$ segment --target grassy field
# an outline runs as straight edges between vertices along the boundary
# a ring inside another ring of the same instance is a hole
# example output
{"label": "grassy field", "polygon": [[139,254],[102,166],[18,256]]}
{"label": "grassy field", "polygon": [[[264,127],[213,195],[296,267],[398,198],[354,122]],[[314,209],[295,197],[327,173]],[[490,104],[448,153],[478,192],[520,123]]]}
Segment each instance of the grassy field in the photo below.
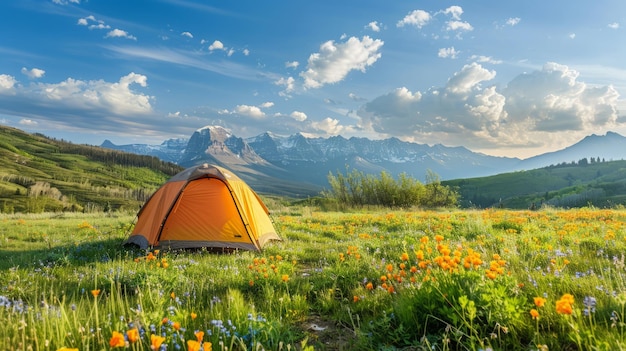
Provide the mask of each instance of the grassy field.
{"label": "grassy field", "polygon": [[133,225],[134,215],[114,214],[76,214],[0,215],[0,341],[1,350],[371,350],[618,350],[626,348],[626,270],[626,210],[604,210],[596,209],[521,211],[493,210],[321,212],[311,207],[274,206],[273,221],[283,241],[269,244],[262,253],[248,252],[214,254],[203,251],[167,252],[130,250],[120,247]]}

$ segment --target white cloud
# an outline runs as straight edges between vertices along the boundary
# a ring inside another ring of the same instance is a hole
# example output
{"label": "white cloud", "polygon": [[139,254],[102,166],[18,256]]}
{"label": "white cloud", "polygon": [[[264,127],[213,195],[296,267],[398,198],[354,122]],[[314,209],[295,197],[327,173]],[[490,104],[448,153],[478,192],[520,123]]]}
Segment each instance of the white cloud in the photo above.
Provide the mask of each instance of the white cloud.
{"label": "white cloud", "polygon": [[576,35],[575,33],[571,33],[567,36],[571,39],[575,39]]}
{"label": "white cloud", "polygon": [[299,62],[297,61],[289,61],[284,63],[286,68],[291,68],[295,69],[299,66]]}
{"label": "white cloud", "polygon": [[103,20],[98,20],[92,15],[85,17],[78,20],[77,24],[83,26],[88,26],[88,29],[92,30],[95,29],[110,29],[110,26],[105,24]]}
{"label": "white cloud", "polygon": [[509,83],[504,93],[507,98],[507,109],[516,122],[524,120],[532,120],[531,129],[539,131],[569,131],[580,130],[597,125],[612,125],[616,123],[618,116],[616,106],[620,95],[612,86],[596,87],[591,87],[584,83],[577,81],[579,73],[566,66],[554,63],[547,63],[541,71],[536,71],[530,74],[521,75]]}
{"label": "white cloud", "polygon": [[249,56],[250,52],[248,49],[243,49],[243,51],[242,51],[245,56]]}
{"label": "white cloud", "polygon": [[243,105],[238,105],[235,109],[235,113],[255,119],[261,119],[265,118],[266,114],[258,107],[257,106]]}
{"label": "white cloud", "polygon": [[36,68],[33,68],[29,70],[27,68],[23,67],[21,70],[21,73],[32,79],[39,78],[43,77],[45,74],[45,70],[40,69]]}
{"label": "white cloud", "polygon": [[612,29],[619,29],[620,25],[619,23],[615,22],[608,24],[607,26]]}
{"label": "white cloud", "polygon": [[327,117],[321,121],[317,122],[318,121],[311,122],[311,126],[315,129],[323,132],[327,135],[338,135],[346,129],[342,125],[341,127],[339,120]]}
{"label": "white cloud", "polygon": [[53,3],[61,5],[68,5],[66,4],[71,3],[80,4],[80,0],[52,0]]}
{"label": "white cloud", "polygon": [[308,118],[306,114],[304,112],[298,111],[293,111],[290,115],[290,117],[297,121],[301,121],[300,122],[304,121]]}
{"label": "white cloud", "polygon": [[446,26],[446,30],[451,31],[472,31],[473,27],[467,22],[457,21],[449,21]]}
{"label": "white cloud", "polygon": [[136,40],[136,37],[133,36],[126,32],[126,31],[118,29],[114,29],[106,34],[105,38],[113,38],[118,37],[125,38],[133,40]]}
{"label": "white cloud", "polygon": [[364,36],[361,40],[355,37],[350,37],[346,42],[340,43],[336,43],[333,41],[328,41],[320,46],[320,52],[312,54],[309,57],[306,71],[300,74],[305,80],[304,86],[307,88],[318,88],[326,84],[336,83],[344,79],[347,74],[353,70],[359,70],[364,73],[366,68],[374,64],[381,56],[379,49],[383,46],[384,42],[378,39],[374,40],[368,36]]}
{"label": "white cloud", "polygon": [[507,19],[506,24],[510,26],[514,26],[518,24],[522,20],[518,17],[514,17],[516,18],[511,18]]}
{"label": "white cloud", "polygon": [[223,44],[221,41],[217,40],[216,40],[208,47],[209,51],[218,50],[223,50],[225,49]]}
{"label": "white cloud", "polygon": [[461,71],[454,74],[454,76],[449,79],[446,88],[447,91],[457,94],[462,94],[467,93],[474,89],[480,89],[480,82],[490,80],[495,77],[496,73],[495,71],[489,71],[485,69],[480,65],[476,63],[472,63],[463,67]]}
{"label": "white cloud", "polygon": [[463,11],[463,9],[459,6],[451,6],[441,12],[447,15],[451,15],[452,18],[456,20],[460,20],[460,16],[462,15]]}
{"label": "white cloud", "polygon": [[353,93],[349,93],[348,96],[351,100],[356,101],[365,101],[365,99],[360,97],[357,95]]}
{"label": "white cloud", "polygon": [[286,88],[281,92],[278,94],[281,96],[289,96],[289,94],[293,92],[295,88],[295,79],[292,77],[286,77],[288,78],[281,77],[281,78],[273,83],[276,85],[283,86]]}
{"label": "white cloud", "polygon": [[29,126],[35,126],[39,123],[31,119],[21,119],[19,122],[20,125]]}
{"label": "white cloud", "polygon": [[187,31],[183,32],[182,31],[181,35],[189,38],[193,38],[193,37],[192,33],[191,33]]}
{"label": "white cloud", "polygon": [[12,93],[14,87],[17,83],[17,82],[14,77],[4,74],[0,74],[0,94],[5,93]]}
{"label": "white cloud", "polygon": [[496,60],[489,56],[476,55],[472,55],[469,59],[480,63],[500,64],[502,63],[502,60]]}
{"label": "white cloud", "polygon": [[[142,118],[146,118],[153,113],[151,103],[153,97],[134,91],[133,86],[147,87],[147,78],[142,75],[131,73],[120,78],[118,82],[92,81],[85,81],[68,78],[64,81],[57,83],[32,83],[27,86],[17,85],[14,79],[0,75],[0,112],[8,115],[21,116],[31,119],[35,116],[40,120],[45,120],[63,129],[74,128],[81,128],[89,130],[105,129],[114,133],[134,133],[145,132],[149,125],[154,125],[155,120],[140,122]],[[28,112],[24,113],[26,106]],[[7,88],[5,92],[2,87]]]}
{"label": "white cloud", "polygon": [[438,52],[438,57],[443,58],[447,58],[456,59],[458,54],[461,52],[454,49],[456,48],[452,47],[449,47],[451,48],[440,48]]}
{"label": "white cloud", "polygon": [[431,16],[428,12],[421,10],[415,10],[411,12],[401,20],[396,23],[397,27],[402,27],[408,25],[414,26],[418,28],[422,28],[425,25],[431,20]]}
{"label": "white cloud", "polygon": [[375,32],[380,32],[381,29],[378,22],[376,21],[372,21],[374,22],[370,22],[366,27]]}
{"label": "white cloud", "polygon": [[261,108],[269,108],[274,106],[274,103],[272,102],[265,102],[260,105]]}
{"label": "white cloud", "polygon": [[[485,69],[476,63],[465,66],[448,80],[448,84],[444,87],[413,93],[406,88],[400,88],[388,94],[380,96],[361,107],[357,114],[360,120],[359,125],[384,136],[394,135],[402,139],[428,143],[442,143],[448,145],[459,145],[463,139],[463,146],[475,149],[504,148],[528,148],[548,145],[553,148],[566,146],[587,135],[589,131],[611,129],[620,124],[618,113],[619,93],[611,86],[590,86],[577,80],[579,73],[563,65],[548,63],[540,70],[517,76],[502,90],[493,85],[482,88],[481,83],[493,79],[496,73]],[[560,132],[558,142],[549,136],[556,132]]]}

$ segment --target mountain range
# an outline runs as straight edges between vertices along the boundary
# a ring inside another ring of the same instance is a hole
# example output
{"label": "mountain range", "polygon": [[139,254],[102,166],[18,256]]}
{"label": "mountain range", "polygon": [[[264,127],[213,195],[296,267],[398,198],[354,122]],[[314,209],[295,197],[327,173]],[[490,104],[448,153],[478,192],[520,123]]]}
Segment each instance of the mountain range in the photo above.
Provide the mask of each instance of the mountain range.
{"label": "mountain range", "polygon": [[175,163],[184,167],[205,163],[215,164],[233,170],[257,191],[302,197],[317,194],[321,190],[328,187],[327,176],[331,173],[345,173],[354,169],[368,173],[379,174],[384,171],[394,176],[403,173],[422,181],[430,170],[444,180],[481,177],[522,170],[529,170],[558,164],[576,162],[587,157],[602,160],[621,160],[626,158],[626,137],[610,131],[603,135],[591,135],[564,149],[525,159],[492,156],[471,151],[464,147],[450,147],[439,144],[433,145],[405,142],[395,138],[373,140],[366,138],[334,136],[327,138],[309,138],[300,133],[288,136],[281,136],[268,132],[249,138],[242,138],[234,135],[228,130],[219,126],[207,126],[197,130],[187,139],[169,139],[158,145],[136,144],[116,145],[107,140],[102,143],[101,147],[157,157],[162,160]]}

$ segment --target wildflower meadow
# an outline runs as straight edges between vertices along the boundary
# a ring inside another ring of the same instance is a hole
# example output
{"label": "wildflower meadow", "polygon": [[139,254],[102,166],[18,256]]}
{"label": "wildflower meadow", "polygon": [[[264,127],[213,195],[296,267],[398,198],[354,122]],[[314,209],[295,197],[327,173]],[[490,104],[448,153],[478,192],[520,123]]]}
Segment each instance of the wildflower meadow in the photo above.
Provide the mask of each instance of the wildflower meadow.
{"label": "wildflower meadow", "polygon": [[310,206],[274,206],[272,218],[282,241],[268,244],[262,252],[211,253],[204,250],[188,251],[141,250],[121,247],[134,224],[134,213],[0,215],[0,349],[5,350],[467,350],[614,350],[626,349],[626,210],[589,208],[565,210],[547,208],[536,211],[484,210],[401,211],[377,210],[326,213]]}

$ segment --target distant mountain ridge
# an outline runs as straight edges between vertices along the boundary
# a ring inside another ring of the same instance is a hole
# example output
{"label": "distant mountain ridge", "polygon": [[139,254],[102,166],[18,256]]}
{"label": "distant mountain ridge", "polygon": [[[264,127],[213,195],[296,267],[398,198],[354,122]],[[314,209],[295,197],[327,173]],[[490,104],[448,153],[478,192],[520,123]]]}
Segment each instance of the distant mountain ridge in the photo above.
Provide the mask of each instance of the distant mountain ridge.
{"label": "distant mountain ridge", "polygon": [[591,157],[609,160],[626,159],[626,137],[610,132],[603,136],[592,135],[565,149],[525,159],[491,156],[471,151],[464,147],[448,147],[440,144],[430,145],[407,142],[394,138],[380,140],[352,137],[347,139],[341,136],[309,138],[299,133],[288,136],[281,136],[268,132],[249,138],[237,137],[221,126],[206,126],[195,131],[189,139],[169,139],[158,145],[133,144],[127,145],[116,145],[107,140],[101,146],[107,148],[145,155],[149,155],[187,167],[207,162],[228,168],[236,172],[256,189],[300,196],[315,194],[327,186],[328,173],[346,172],[346,168],[377,174],[384,170],[394,176],[404,173],[422,181],[429,170],[434,172],[443,180],[482,177],[513,171],[534,169],[562,163],[568,163]]}

